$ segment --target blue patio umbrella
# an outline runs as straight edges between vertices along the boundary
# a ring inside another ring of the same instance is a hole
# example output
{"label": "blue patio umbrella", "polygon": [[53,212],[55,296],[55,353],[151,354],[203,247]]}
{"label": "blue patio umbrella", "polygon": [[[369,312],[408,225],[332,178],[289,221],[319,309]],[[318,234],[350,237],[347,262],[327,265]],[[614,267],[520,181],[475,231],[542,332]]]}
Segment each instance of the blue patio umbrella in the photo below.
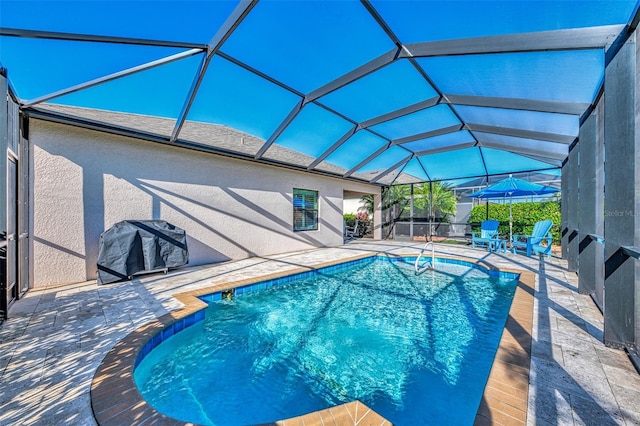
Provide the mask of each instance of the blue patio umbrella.
{"label": "blue patio umbrella", "polygon": [[540,196],[549,195],[560,192],[558,189],[547,186],[534,183],[515,178],[510,175],[509,177],[485,188],[469,195],[469,197],[486,199],[495,198],[504,198],[509,197],[510,201],[509,208],[510,219],[509,217],[510,235],[509,241],[512,240],[512,197],[535,196]]}

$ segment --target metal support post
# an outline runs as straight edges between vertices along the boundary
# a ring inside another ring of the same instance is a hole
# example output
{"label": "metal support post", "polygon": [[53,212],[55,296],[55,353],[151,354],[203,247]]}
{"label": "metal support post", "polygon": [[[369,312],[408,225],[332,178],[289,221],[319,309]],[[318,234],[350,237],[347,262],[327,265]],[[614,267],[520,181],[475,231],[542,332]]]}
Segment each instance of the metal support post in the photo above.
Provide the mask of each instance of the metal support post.
{"label": "metal support post", "polygon": [[604,102],[600,102],[591,115],[581,127],[579,136],[580,154],[579,183],[580,187],[578,204],[579,208],[579,225],[578,241],[579,289],[580,293],[592,295],[601,310],[603,309],[604,297],[604,246],[602,240],[604,233],[604,219],[603,215],[604,187],[603,177],[604,169],[604,163],[603,159],[604,149],[602,137],[604,132],[597,130],[603,119]]}
{"label": "metal support post", "polygon": [[640,262],[632,255],[640,245],[640,103],[638,98],[640,87],[640,56],[636,42],[637,31],[627,41],[605,69],[605,118],[604,122],[605,148],[605,229],[605,262],[604,339],[606,344],[616,347],[635,347],[640,340]]}

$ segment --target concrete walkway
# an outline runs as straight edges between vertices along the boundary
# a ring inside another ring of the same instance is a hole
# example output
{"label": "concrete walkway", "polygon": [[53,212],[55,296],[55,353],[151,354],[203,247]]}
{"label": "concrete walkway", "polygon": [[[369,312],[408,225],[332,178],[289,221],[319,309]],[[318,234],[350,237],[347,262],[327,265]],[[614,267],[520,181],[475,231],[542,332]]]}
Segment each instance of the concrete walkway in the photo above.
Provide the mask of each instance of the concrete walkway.
{"label": "concrete walkway", "polygon": [[[89,390],[92,378],[99,363],[114,344],[137,327],[180,306],[172,294],[223,281],[247,278],[348,257],[363,251],[379,251],[391,253],[409,253],[419,251],[423,244],[358,240],[337,248],[321,249],[177,270],[165,275],[158,274],[142,276],[130,282],[98,286],[93,282],[30,291],[25,298],[15,303],[10,312],[11,318],[0,327],[0,425],[56,424],[95,425],[90,404]],[[534,318],[528,417],[528,425],[640,425],[640,377],[624,352],[605,347],[602,343],[603,323],[602,316],[590,297],[577,293],[577,275],[567,271],[565,262],[555,258],[540,260],[512,254],[490,254],[482,250],[473,250],[464,246],[436,245],[436,254],[465,256],[484,260],[498,267],[529,270],[538,274]]]}

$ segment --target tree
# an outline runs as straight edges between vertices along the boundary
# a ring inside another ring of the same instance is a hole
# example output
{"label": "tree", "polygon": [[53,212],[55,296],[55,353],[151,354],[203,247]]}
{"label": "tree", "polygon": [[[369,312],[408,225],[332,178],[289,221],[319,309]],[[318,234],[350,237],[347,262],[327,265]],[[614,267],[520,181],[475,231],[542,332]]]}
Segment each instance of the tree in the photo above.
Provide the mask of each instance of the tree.
{"label": "tree", "polygon": [[387,203],[383,202],[382,210],[391,209],[394,221],[398,219],[409,206],[411,185],[395,185],[389,187],[383,195],[383,199]]}
{"label": "tree", "polygon": [[357,209],[360,211],[365,211],[370,215],[372,215],[374,210],[374,196],[371,194],[366,194],[361,197],[360,200],[362,204],[363,205]]}
{"label": "tree", "polygon": [[[394,210],[393,217],[400,217],[403,211],[408,207],[410,195],[410,185],[396,185],[384,189],[382,196],[383,201],[382,210],[385,210],[390,208]],[[361,211],[366,211],[372,216],[374,209],[374,197],[371,193],[361,196],[360,200],[363,205],[358,209]]]}
{"label": "tree", "polygon": [[[431,189],[428,183],[413,185],[414,191],[414,208],[426,211],[428,212],[431,204],[431,196],[433,191],[433,210],[430,215],[430,220],[434,222],[436,217],[443,217],[445,221],[448,221],[448,216],[456,213],[457,198],[449,185],[438,182],[434,182]],[[411,184],[395,185],[384,189],[382,196],[383,201],[382,210],[389,211],[390,216],[387,220],[389,225],[393,226],[409,208],[411,197]],[[373,195],[368,194],[362,196],[360,200],[364,205],[359,210],[366,211],[372,215],[374,208]]]}
{"label": "tree", "polygon": [[[436,217],[441,217],[448,221],[448,216],[456,214],[457,199],[454,193],[451,189],[451,186],[445,183],[437,182],[432,182],[431,189],[429,183],[419,185],[414,185],[414,207],[428,211],[432,202],[433,210],[430,215],[433,222]],[[430,199],[433,194],[433,200]]]}

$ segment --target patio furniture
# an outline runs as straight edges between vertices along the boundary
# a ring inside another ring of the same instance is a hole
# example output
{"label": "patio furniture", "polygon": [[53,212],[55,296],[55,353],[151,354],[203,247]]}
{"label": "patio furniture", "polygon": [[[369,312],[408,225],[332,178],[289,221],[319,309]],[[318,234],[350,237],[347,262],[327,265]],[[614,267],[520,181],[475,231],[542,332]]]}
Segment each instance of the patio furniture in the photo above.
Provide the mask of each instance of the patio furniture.
{"label": "patio furniture", "polygon": [[548,258],[551,254],[552,236],[550,230],[553,224],[552,220],[544,220],[536,223],[532,232],[531,235],[514,235],[511,241],[513,253],[516,253],[517,250],[522,251],[526,251],[526,255],[529,257],[532,253],[537,254],[545,254]]}
{"label": "patio furniture", "polygon": [[496,220],[486,220],[481,223],[481,232],[472,232],[472,248],[474,248],[478,245],[486,245],[488,249],[492,249],[490,243],[498,237],[498,227],[500,222]]}
{"label": "patio furniture", "polygon": [[360,220],[356,219],[353,227],[346,226],[346,223],[345,226],[345,231],[344,233],[346,238],[355,238],[360,236],[359,233],[360,232],[359,227],[359,221]]}
{"label": "patio furniture", "polygon": [[554,188],[530,182],[515,178],[510,174],[508,178],[498,182],[468,196],[483,199],[504,198],[503,199],[509,198],[509,240],[513,240],[513,219],[512,208],[513,198],[529,196],[541,196],[554,194],[560,191]]}
{"label": "patio furniture", "polygon": [[498,237],[489,241],[489,251],[493,252],[497,252],[501,251],[502,253],[506,253],[507,249],[507,240]]}

